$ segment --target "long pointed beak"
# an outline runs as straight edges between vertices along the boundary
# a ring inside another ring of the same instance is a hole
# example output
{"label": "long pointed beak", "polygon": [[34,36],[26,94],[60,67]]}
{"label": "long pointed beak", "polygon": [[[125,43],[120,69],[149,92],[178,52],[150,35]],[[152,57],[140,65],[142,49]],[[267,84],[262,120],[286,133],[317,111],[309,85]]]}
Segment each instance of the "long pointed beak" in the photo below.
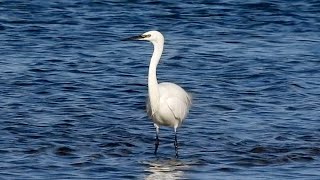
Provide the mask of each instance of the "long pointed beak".
{"label": "long pointed beak", "polygon": [[137,35],[139,36],[135,36],[123,39],[120,41],[126,41],[139,40],[145,38],[141,35]]}

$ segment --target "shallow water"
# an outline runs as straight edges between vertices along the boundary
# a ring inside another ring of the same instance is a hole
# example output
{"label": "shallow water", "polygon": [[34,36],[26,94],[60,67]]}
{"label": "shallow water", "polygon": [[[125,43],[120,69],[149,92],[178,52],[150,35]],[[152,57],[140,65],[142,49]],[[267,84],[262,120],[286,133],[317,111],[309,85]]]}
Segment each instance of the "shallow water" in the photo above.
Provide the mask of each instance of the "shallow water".
{"label": "shallow water", "polygon": [[[108,1],[104,2],[87,0],[75,1],[58,0],[48,1],[37,0],[25,2],[4,0],[0,2],[0,125],[0,177],[7,179],[67,179],[92,179],[251,179],[318,179],[320,164],[320,50],[320,3],[316,1],[240,1],[234,0],[204,1]],[[121,39],[142,33],[149,30],[159,30],[165,35],[166,41],[163,58],[158,68],[158,77],[160,82],[166,81],[178,83],[194,95],[194,102],[189,116],[178,132],[180,157],[176,160],[173,143],[173,129],[161,128],[158,156],[153,154],[155,130],[145,111],[145,100],[147,93],[147,71],[152,50],[151,44],[146,42],[122,42]]]}

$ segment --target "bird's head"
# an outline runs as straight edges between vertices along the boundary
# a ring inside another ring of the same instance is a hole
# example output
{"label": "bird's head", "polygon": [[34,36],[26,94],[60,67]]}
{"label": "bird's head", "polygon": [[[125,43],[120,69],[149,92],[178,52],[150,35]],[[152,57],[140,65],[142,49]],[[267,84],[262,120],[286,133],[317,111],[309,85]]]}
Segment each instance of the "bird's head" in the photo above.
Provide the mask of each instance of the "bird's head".
{"label": "bird's head", "polygon": [[162,34],[160,32],[156,31],[149,31],[140,35],[131,37],[129,38],[124,39],[124,41],[133,40],[142,40],[149,41],[153,43],[162,43],[164,42],[164,38]]}

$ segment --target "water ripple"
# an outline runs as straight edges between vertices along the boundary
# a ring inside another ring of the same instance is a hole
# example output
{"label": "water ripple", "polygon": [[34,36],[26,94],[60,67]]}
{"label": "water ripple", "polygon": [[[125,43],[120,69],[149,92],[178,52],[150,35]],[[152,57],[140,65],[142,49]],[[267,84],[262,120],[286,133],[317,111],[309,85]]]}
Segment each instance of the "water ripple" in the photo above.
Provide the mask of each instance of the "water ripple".
{"label": "water ripple", "polygon": [[[317,179],[320,153],[319,144],[319,74],[319,3],[315,1],[304,1],[284,2],[275,0],[270,2],[211,1],[203,0],[198,2],[184,1],[107,1],[43,1],[0,1],[0,54],[0,105],[1,161],[0,176],[6,179],[46,179],[51,176],[60,179],[257,179]],[[173,129],[161,127],[159,154],[153,155],[155,130],[145,111],[145,101],[147,94],[147,70],[152,50],[151,43],[125,42],[119,41],[126,37],[144,32],[152,29],[159,30],[164,33],[166,40],[163,58],[158,67],[159,82],[170,81],[181,85],[193,94],[194,102],[189,116],[178,132],[180,158],[174,158]]]}

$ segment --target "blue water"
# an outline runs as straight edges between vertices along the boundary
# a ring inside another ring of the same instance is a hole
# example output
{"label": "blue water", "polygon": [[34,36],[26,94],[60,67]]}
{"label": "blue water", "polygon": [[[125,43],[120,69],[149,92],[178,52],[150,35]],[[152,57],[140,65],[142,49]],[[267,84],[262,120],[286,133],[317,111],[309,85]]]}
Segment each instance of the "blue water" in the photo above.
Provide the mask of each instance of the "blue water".
{"label": "blue water", "polygon": [[[186,179],[319,179],[320,155],[320,2],[315,0],[273,1],[258,0],[242,1],[237,0],[199,1],[162,1],[140,0],[104,1],[82,0],[78,1],[58,0],[47,1],[39,0],[25,1],[1,0],[0,6],[0,175],[2,179]],[[155,130],[145,111],[145,99],[147,95],[147,74],[152,45],[147,42],[124,42],[119,40],[150,30],[160,30],[165,36],[165,48],[161,63],[158,67],[158,82],[167,81],[177,83],[193,94],[194,100],[190,113],[182,127],[178,129],[179,158],[175,158],[173,142],[174,138],[173,128],[160,128],[160,145],[157,156],[153,154]]]}

